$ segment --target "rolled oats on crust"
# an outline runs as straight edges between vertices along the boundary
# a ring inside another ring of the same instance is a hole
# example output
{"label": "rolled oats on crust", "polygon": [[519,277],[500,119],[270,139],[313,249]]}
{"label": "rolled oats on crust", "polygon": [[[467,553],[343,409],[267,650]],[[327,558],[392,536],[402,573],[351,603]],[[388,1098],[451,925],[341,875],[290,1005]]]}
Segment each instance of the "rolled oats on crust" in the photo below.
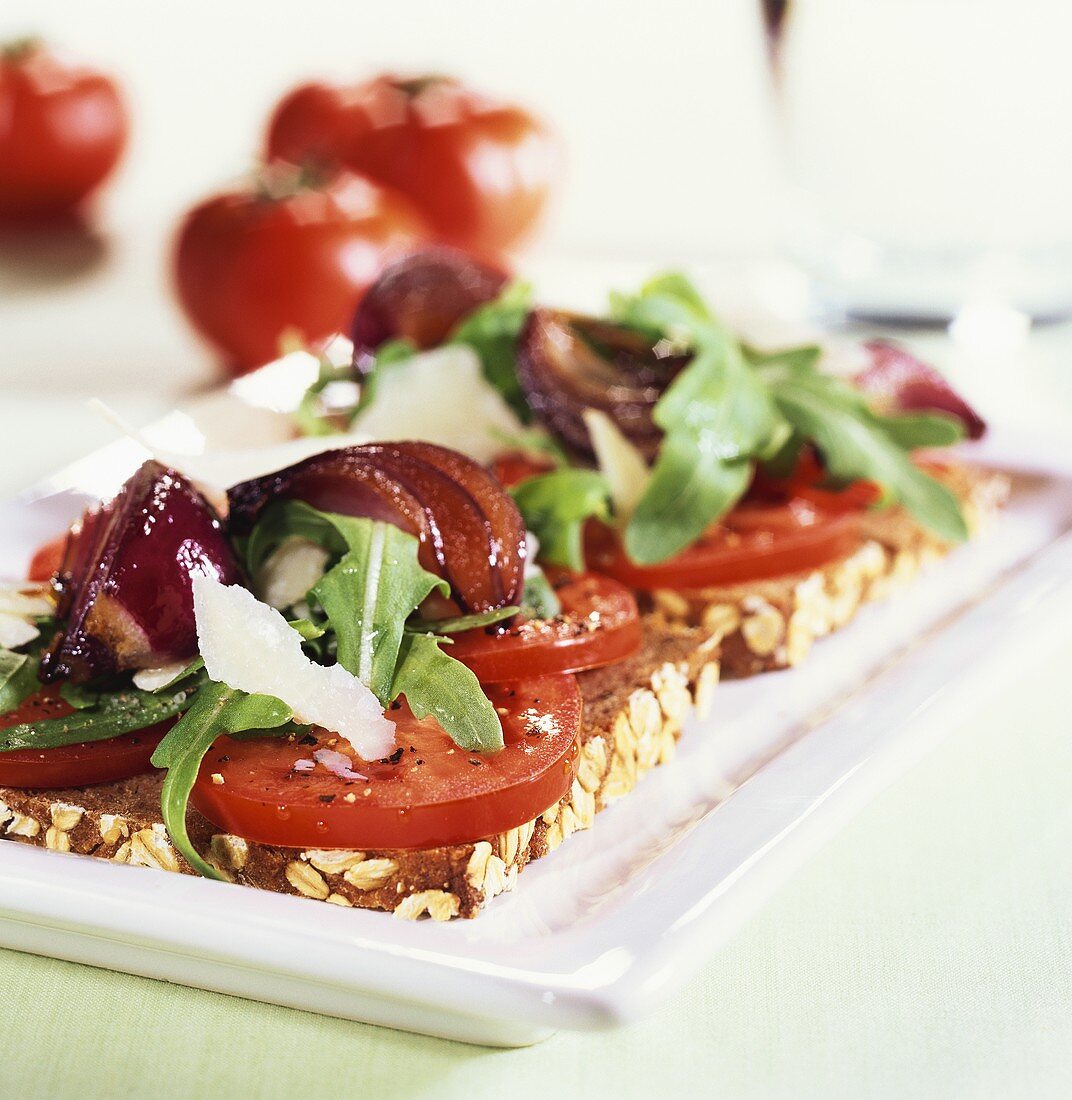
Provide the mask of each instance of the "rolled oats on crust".
{"label": "rolled oats on crust", "polygon": [[[848,623],[864,603],[885,599],[950,550],[950,546],[927,532],[898,507],[867,512],[862,519],[864,541],[855,551],[821,568],[759,582],[686,591],[655,590],[645,601],[675,622],[700,625],[722,640],[722,672],[729,677],[740,677],[801,664],[816,640]],[[1005,475],[951,466],[937,475],[959,496],[972,533],[988,523],[1007,498],[1010,484]]]}

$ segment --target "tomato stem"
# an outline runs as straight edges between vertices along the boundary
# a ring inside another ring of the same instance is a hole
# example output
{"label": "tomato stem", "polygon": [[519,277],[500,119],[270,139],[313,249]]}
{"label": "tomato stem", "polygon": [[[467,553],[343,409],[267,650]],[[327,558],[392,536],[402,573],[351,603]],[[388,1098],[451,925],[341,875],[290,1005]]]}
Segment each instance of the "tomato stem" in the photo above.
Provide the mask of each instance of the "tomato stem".
{"label": "tomato stem", "polygon": [[19,63],[25,60],[42,48],[44,42],[39,35],[26,35],[0,44],[0,59],[13,63]]}
{"label": "tomato stem", "polygon": [[314,160],[310,159],[300,164],[280,161],[265,166],[255,175],[255,190],[258,198],[263,201],[272,202],[283,201],[303,191],[321,189],[327,182],[329,173],[324,165]]}
{"label": "tomato stem", "polygon": [[453,78],[444,74],[432,73],[415,77],[402,79],[396,79],[391,82],[395,88],[410,98],[416,98],[428,89],[444,83],[449,84],[455,82]]}

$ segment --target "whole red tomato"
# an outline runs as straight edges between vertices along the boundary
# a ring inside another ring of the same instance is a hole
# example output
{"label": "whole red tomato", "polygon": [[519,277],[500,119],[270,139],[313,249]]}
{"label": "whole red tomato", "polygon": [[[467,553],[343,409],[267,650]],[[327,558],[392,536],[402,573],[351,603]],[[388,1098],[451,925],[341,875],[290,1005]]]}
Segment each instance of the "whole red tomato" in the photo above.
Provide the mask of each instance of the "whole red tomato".
{"label": "whole red tomato", "polygon": [[98,71],[74,66],[31,39],[0,49],[0,217],[14,218],[50,216],[70,210],[105,180],[116,164],[126,144],[129,122],[115,81]]}
{"label": "whole red tomato", "polygon": [[297,88],[279,103],[269,124],[267,156],[297,163],[343,164],[407,195],[423,212],[441,241],[491,259],[513,249],[533,231],[545,206],[557,163],[555,142],[543,124],[521,108],[487,100],[452,79],[438,76],[409,80],[385,75],[362,85],[342,87],[314,83]]}
{"label": "whole red tomato", "polygon": [[347,329],[359,298],[392,258],[428,237],[427,228],[407,200],[349,172],[338,172],[322,183],[305,181],[287,165],[267,169],[256,186],[218,194],[192,209],[180,225],[175,256],[176,283],[180,301],[194,327],[221,352],[233,373],[242,373],[278,356],[282,337],[294,336],[308,343]]}

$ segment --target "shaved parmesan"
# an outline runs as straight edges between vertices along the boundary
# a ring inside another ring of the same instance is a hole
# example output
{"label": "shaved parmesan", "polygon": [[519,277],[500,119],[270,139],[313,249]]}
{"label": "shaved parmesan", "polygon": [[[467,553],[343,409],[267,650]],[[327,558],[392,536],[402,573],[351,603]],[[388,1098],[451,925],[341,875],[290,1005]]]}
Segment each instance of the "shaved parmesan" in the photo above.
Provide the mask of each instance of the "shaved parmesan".
{"label": "shaved parmesan", "polygon": [[394,744],[395,724],[387,719],[375,695],[341,666],[324,667],[313,662],[302,652],[300,636],[280,614],[240,586],[226,586],[210,576],[196,575],[192,581],[199,650],[210,678],[242,691],[276,696],[292,708],[297,720],[322,726],[346,740],[360,757],[376,760],[389,754]]}
{"label": "shaved parmesan", "polygon": [[539,552],[539,541],[534,532],[526,529],[526,555],[523,567],[523,576],[526,580],[534,576],[542,575],[542,569],[537,563]]}
{"label": "shaved parmesan", "polygon": [[329,559],[328,551],[310,541],[294,535],[284,540],[280,545],[265,561],[256,578],[257,593],[263,601],[277,609],[289,608],[304,600],[309,591],[322,577]]}
{"label": "shaved parmesan", "polygon": [[[183,431],[181,441],[169,436],[170,448],[132,427],[105,404],[95,399],[90,405],[134,443],[162,463],[176,469],[210,493],[282,469],[315,454],[347,446],[403,438],[433,443],[458,450],[482,462],[490,461],[501,448],[500,436],[518,434],[523,428],[500,394],[484,379],[477,355],[466,345],[448,345],[395,364],[380,376],[376,403],[356,420],[349,432],[305,438],[279,438],[295,429],[284,411],[290,411],[315,375],[316,359],[304,352],[293,353],[241,380],[233,385],[220,409],[201,409],[206,420],[217,420],[231,428],[240,415],[248,438],[259,438],[262,444],[223,449],[214,447],[204,432]],[[277,420],[267,432],[264,425],[249,430],[250,404],[270,409]],[[289,389],[280,389],[279,378],[287,376]],[[176,450],[176,444],[189,447],[188,451]],[[212,431],[213,438],[222,438],[222,432]]]}
{"label": "shaved parmesan", "polygon": [[[101,400],[94,398],[89,402],[90,407],[125,435],[128,439],[164,465],[178,470],[208,492],[226,489],[238,483],[277,471],[323,451],[368,442],[368,437],[353,432],[316,437],[274,439],[270,442],[233,449],[224,448],[205,450],[203,436],[198,450],[181,451],[159,445],[133,427]],[[235,416],[248,417],[248,411],[236,406],[231,412],[232,424]],[[283,419],[287,431],[293,430],[288,422]]]}
{"label": "shaved parmesan", "polygon": [[604,412],[589,408],[582,413],[596,457],[599,468],[608,483],[617,521],[624,525],[631,516],[644,492],[651,474],[643,456]]}
{"label": "shaved parmesan", "polygon": [[437,444],[460,451],[482,462],[490,461],[501,448],[500,435],[516,435],[523,428],[498,392],[484,379],[478,357],[472,349],[463,345],[449,345],[404,360],[383,371],[377,382],[376,402],[352,424],[355,431],[374,441],[387,441],[402,438]]}
{"label": "shaved parmesan", "polygon": [[179,677],[188,666],[189,662],[184,661],[136,671],[133,675],[133,684],[143,691],[154,692],[166,687]]}
{"label": "shaved parmesan", "polygon": [[0,612],[0,648],[13,649],[22,646],[36,638],[40,633],[37,627],[27,619],[19,615],[6,612]]}
{"label": "shaved parmesan", "polygon": [[54,609],[52,602],[41,588],[34,589],[0,588],[0,613],[6,613],[26,618],[38,616],[43,617],[51,615]]}
{"label": "shaved parmesan", "polygon": [[185,454],[154,448],[154,455],[159,461],[180,471],[201,486],[221,489],[280,470],[321,452],[347,446],[368,442],[367,436],[349,433],[296,439],[264,446],[253,446],[241,449],[209,451],[201,454]]}

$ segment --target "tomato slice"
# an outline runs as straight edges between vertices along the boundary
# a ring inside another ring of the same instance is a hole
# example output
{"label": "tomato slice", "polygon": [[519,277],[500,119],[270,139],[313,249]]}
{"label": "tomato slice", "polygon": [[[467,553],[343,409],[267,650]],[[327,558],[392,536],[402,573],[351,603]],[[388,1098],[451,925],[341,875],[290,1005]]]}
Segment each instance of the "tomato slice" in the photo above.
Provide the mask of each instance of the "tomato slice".
{"label": "tomato slice", "polygon": [[769,506],[745,502],[711,528],[700,540],[668,561],[652,565],[636,565],[626,555],[616,534],[604,525],[590,524],[586,540],[587,564],[638,590],[665,588],[685,590],[744,583],[817,568],[852,552],[860,542],[858,512],[833,515],[803,500],[796,499],[785,505]]}
{"label": "tomato slice", "polygon": [[522,620],[503,627],[492,626],[453,635],[448,654],[469,667],[483,683],[568,672],[577,672],[614,663],[631,655],[640,647],[642,636],[638,607],[631,591],[618,582],[599,574],[587,573],[576,575],[563,574],[553,583],[563,611],[557,618],[548,620]]}
{"label": "tomato slice", "polygon": [[818,486],[798,486],[795,493],[795,499],[808,501],[824,511],[830,513],[861,512],[878,504],[883,496],[881,488],[873,482],[860,480],[852,483],[842,489],[825,489]]}
{"label": "tomato slice", "polygon": [[68,536],[66,532],[38,547],[31,560],[28,572],[28,580],[32,582],[48,582],[58,571],[63,561],[66,544]]}
{"label": "tomato slice", "polygon": [[548,455],[529,451],[515,450],[501,453],[495,457],[491,465],[491,471],[498,481],[506,488],[510,488],[529,478],[552,472],[556,468],[554,460]]}
{"label": "tomato slice", "polygon": [[490,687],[486,692],[501,717],[506,747],[496,754],[475,754],[459,748],[433,719],[417,720],[403,702],[388,714],[396,722],[398,750],[388,759],[369,763],[349,753],[352,769],[368,779],[343,779],[320,763],[308,767],[318,749],[339,751],[347,746],[334,735],[320,730],[299,739],[263,738],[248,740],[220,737],[203,761],[191,798],[197,809],[218,827],[255,842],[288,847],[375,849],[384,848],[421,848],[467,842],[514,828],[536,817],[567,793],[573,778],[582,702],[574,676],[561,675]]}
{"label": "tomato slice", "polygon": [[879,503],[883,495],[880,486],[870,481],[858,480],[839,488],[828,488],[828,475],[813,448],[805,447],[800,453],[794,470],[785,478],[772,477],[760,467],[756,469],[747,499],[755,502],[788,504],[795,500],[805,500],[827,512],[836,513],[861,511]]}
{"label": "tomato slice", "polygon": [[[170,719],[155,726],[107,740],[83,743],[47,749],[23,749],[0,753],[0,785],[24,788],[89,786],[127,778],[151,770],[150,758],[157,745],[175,720]],[[0,716],[0,729],[27,722],[64,717],[74,709],[61,698],[57,688],[49,687],[29,697],[13,710]]]}

